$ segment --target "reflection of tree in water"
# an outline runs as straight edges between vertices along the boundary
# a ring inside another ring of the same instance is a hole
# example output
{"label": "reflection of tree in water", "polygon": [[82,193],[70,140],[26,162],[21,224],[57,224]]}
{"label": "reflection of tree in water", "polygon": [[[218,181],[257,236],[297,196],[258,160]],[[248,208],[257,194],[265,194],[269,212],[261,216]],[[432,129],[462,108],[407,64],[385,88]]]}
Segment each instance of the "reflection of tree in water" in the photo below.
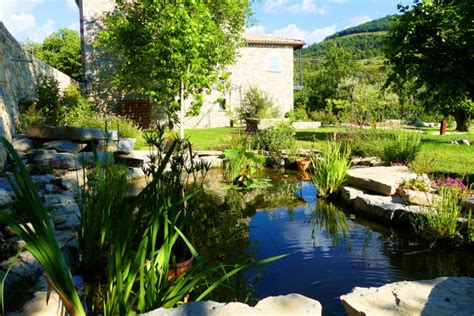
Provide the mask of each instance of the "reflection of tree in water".
{"label": "reflection of tree in water", "polygon": [[317,244],[316,236],[317,238],[316,230],[324,230],[326,237],[332,240],[334,246],[338,246],[342,240],[349,248],[349,240],[347,237],[348,225],[346,219],[345,214],[333,204],[321,199],[320,198],[317,202],[309,220],[312,225],[312,235],[313,245],[316,246]]}
{"label": "reflection of tree in water", "polygon": [[400,267],[406,271],[409,271],[412,277],[417,279],[424,278],[434,278],[442,276],[474,276],[474,254],[471,249],[465,249],[467,247],[442,245],[437,246],[424,242],[418,243],[409,241],[405,238],[401,238],[398,236],[394,236],[390,243],[385,243],[382,251],[389,259],[392,266]]}
{"label": "reflection of tree in water", "polygon": [[296,193],[301,190],[301,183],[297,178],[292,176],[286,177],[279,176],[281,177],[272,180],[273,186],[268,188],[255,190],[253,193],[253,198],[248,202],[253,205],[254,205],[257,210],[270,210],[274,208],[279,208],[284,207],[291,211],[296,207],[304,205],[307,203]]}
{"label": "reflection of tree in water", "polygon": [[[192,206],[193,210],[190,221],[190,233],[193,244],[199,253],[212,262],[221,262],[227,265],[243,264],[255,261],[255,253],[250,250],[250,242],[248,236],[248,227],[249,217],[255,213],[255,209],[253,209],[246,204],[242,196],[237,192],[231,190],[223,197],[209,190],[199,192]],[[245,300],[250,290],[241,273],[231,280],[231,286],[237,290],[235,292],[222,290],[214,293],[208,298],[216,301]]]}

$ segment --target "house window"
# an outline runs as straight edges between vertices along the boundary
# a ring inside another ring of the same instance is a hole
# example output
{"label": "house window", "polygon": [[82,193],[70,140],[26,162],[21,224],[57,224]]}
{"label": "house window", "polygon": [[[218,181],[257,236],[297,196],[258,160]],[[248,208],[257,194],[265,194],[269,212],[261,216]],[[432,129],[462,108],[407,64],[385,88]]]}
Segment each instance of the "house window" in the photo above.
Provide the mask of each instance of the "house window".
{"label": "house window", "polygon": [[268,71],[271,72],[279,72],[281,71],[280,66],[280,56],[276,55],[269,55],[268,60]]}
{"label": "house window", "polygon": [[226,109],[226,99],[223,98],[218,100],[219,110],[225,111]]}

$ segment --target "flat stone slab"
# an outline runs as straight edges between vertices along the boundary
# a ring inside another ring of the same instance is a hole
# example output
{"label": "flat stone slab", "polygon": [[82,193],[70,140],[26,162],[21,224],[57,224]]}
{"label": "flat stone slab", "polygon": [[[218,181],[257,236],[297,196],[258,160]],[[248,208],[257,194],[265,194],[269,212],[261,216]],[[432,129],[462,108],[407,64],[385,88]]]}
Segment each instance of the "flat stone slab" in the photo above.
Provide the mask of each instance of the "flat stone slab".
{"label": "flat stone slab", "polygon": [[175,308],[170,309],[160,308],[142,315],[151,316],[229,316],[233,315],[272,316],[286,315],[290,316],[299,315],[312,315],[316,316],[321,315],[322,311],[321,304],[317,301],[298,294],[291,294],[283,296],[268,297],[258,302],[255,307],[251,307],[245,304],[236,302],[232,303],[218,303],[213,301],[193,302],[181,305]]}
{"label": "flat stone slab", "polygon": [[43,144],[43,147],[47,149],[53,149],[59,152],[76,153],[80,152],[81,150],[85,148],[86,145],[68,140],[57,140],[53,141],[47,142]]}
{"label": "flat stone slab", "polygon": [[442,198],[440,195],[427,192],[424,192],[406,189],[399,189],[398,192],[403,199],[410,204],[424,206],[433,206],[438,203],[442,202]]}
{"label": "flat stone slab", "polygon": [[[30,126],[25,129],[25,133],[28,137],[40,139],[54,140],[58,140],[67,139],[73,141],[89,141],[105,139],[106,134],[104,130],[99,129],[87,128],[74,127],[66,126]],[[110,140],[118,140],[118,131],[109,130],[108,132]]]}
{"label": "flat stone slab", "polygon": [[415,179],[417,175],[406,167],[401,166],[381,167],[360,168],[352,169],[348,170],[348,181],[349,185],[388,196],[395,194],[398,187],[405,180]]}
{"label": "flat stone slab", "polygon": [[150,161],[149,154],[151,153],[147,150],[136,150],[138,151],[133,151],[131,154],[118,156],[120,161],[124,163],[130,167],[141,168],[142,166]]}
{"label": "flat stone slab", "polygon": [[16,151],[21,152],[25,152],[31,150],[33,147],[34,149],[34,141],[28,138],[22,138],[20,139],[14,139],[12,143],[12,145],[15,150]]}
{"label": "flat stone slab", "polygon": [[349,294],[341,296],[340,298],[349,315],[376,315],[380,316],[403,315],[453,315],[460,316],[474,315],[474,278],[460,277],[442,277],[430,280],[414,281],[406,281],[391,283],[380,287],[362,288],[357,287]]}

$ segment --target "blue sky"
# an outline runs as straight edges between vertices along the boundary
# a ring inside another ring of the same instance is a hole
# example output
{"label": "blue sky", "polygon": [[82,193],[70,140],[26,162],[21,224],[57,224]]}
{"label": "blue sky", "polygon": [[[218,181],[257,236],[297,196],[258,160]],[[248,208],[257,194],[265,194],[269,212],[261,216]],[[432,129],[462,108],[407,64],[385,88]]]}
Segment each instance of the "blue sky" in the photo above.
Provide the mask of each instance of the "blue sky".
{"label": "blue sky", "polygon": [[[405,5],[412,3],[412,0],[262,0],[254,2],[253,7],[258,24],[249,28],[247,32],[255,34],[264,34],[303,39],[310,43],[318,42],[336,31],[397,12],[397,4],[401,3]],[[17,39],[22,42],[26,40],[41,41],[52,32],[60,28],[67,27],[79,30],[79,12],[73,0],[0,0],[0,19]]]}

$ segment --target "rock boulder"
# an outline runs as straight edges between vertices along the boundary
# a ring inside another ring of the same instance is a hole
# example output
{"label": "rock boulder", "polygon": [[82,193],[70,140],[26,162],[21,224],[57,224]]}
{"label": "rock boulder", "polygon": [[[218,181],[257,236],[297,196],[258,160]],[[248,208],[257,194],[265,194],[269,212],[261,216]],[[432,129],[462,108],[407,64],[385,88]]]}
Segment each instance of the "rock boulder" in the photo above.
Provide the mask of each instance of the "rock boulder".
{"label": "rock boulder", "polygon": [[291,294],[283,296],[268,297],[260,301],[255,307],[251,307],[245,304],[236,302],[232,303],[219,303],[211,301],[197,302],[193,302],[181,305],[175,308],[170,309],[160,308],[142,315],[151,316],[194,316],[243,315],[260,316],[269,315],[276,316],[311,315],[317,316],[322,314],[322,309],[321,304],[317,301],[298,294]]}
{"label": "rock boulder", "polygon": [[349,315],[376,315],[380,316],[399,315],[474,315],[474,278],[458,277],[442,277],[433,280],[411,281],[406,281],[391,283],[381,287],[367,288],[361,288],[357,287],[349,294],[341,296],[340,298]]}

